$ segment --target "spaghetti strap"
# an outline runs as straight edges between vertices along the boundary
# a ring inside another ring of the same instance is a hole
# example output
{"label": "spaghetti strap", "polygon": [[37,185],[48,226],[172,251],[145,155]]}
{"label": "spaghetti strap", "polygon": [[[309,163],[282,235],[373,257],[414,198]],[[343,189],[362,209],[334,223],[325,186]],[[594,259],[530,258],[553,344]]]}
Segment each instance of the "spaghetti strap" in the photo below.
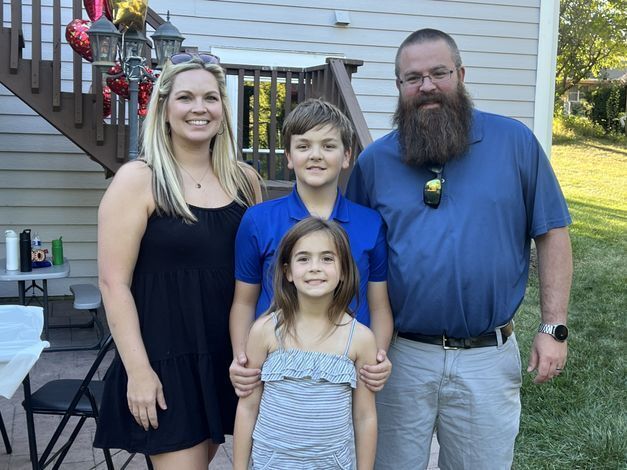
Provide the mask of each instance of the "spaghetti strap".
{"label": "spaghetti strap", "polygon": [[353,318],[351,325],[351,329],[343,356],[347,356],[351,345],[354,332],[356,323],[356,318]]}

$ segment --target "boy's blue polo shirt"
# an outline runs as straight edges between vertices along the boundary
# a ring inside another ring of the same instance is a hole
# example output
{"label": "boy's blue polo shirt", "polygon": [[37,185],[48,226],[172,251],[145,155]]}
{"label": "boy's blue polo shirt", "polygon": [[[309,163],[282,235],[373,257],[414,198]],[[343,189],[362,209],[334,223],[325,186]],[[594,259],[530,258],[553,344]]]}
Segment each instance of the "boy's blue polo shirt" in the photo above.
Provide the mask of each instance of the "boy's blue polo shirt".
{"label": "boy's blue polo shirt", "polygon": [[[294,186],[293,192],[286,196],[265,202],[249,208],[242,218],[236,238],[235,275],[237,280],[251,284],[261,284],[261,290],[256,309],[257,318],[269,308],[273,294],[272,282],[274,255],[282,237],[294,224],[310,215]],[[350,242],[352,253],[359,270],[360,279],[359,306],[354,298],[351,307],[361,324],[370,325],[370,318],[367,299],[367,290],[368,282],[379,282],[387,280],[387,250],[385,229],[381,216],[375,211],[347,200],[339,191],[330,218],[341,225],[346,232]]]}

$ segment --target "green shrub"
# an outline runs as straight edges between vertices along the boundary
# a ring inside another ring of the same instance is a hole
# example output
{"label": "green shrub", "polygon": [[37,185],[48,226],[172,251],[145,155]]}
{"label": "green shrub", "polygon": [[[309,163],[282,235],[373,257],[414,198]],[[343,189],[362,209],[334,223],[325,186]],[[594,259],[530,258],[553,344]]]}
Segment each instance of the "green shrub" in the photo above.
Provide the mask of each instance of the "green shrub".
{"label": "green shrub", "polygon": [[583,116],[576,116],[572,115],[566,116],[558,116],[553,119],[553,133],[556,138],[562,138],[571,139],[577,137],[590,137],[601,138],[605,136],[605,129],[600,125]]}
{"label": "green shrub", "polygon": [[626,90],[625,85],[615,83],[608,86],[600,87],[591,92],[589,98],[592,105],[590,116],[593,122],[601,125],[607,133],[619,133],[623,131],[619,121],[620,114],[625,110]]}

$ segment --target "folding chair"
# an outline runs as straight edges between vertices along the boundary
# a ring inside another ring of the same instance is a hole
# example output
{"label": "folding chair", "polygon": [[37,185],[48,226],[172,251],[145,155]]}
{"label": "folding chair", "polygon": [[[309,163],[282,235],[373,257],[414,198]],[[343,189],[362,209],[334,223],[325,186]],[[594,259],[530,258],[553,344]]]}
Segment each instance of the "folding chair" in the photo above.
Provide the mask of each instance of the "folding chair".
{"label": "folding chair", "polygon": [[[83,379],[62,379],[50,381],[30,395],[30,399],[23,402],[25,410],[31,421],[33,414],[61,415],[62,418],[49,442],[37,463],[38,468],[42,469],[54,462],[53,470],[59,468],[87,418],[93,418],[97,423],[99,419],[99,407],[105,382],[101,380],[92,380],[102,361],[113,344],[111,334],[106,339],[91,367]],[[78,417],[79,419],[67,442],[51,455],[55,446],[71,417]],[[103,449],[106,464],[108,469],[114,469],[109,449]],[[28,429],[30,442],[36,442],[34,428]]]}
{"label": "folding chair", "polygon": [[7,455],[12,453],[12,449],[8,435],[6,429],[4,422],[2,418],[2,414],[0,412],[0,433],[2,436],[6,451]]}

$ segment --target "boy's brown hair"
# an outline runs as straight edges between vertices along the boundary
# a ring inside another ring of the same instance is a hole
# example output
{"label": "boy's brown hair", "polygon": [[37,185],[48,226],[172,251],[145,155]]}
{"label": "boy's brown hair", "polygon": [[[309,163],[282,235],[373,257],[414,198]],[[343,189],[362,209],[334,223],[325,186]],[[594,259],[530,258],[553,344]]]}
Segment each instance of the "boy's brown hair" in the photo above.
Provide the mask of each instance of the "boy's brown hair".
{"label": "boy's brown hair", "polygon": [[291,139],[293,135],[301,135],[312,129],[329,125],[339,131],[345,151],[351,151],[354,139],[354,131],[353,126],[349,119],[335,106],[321,99],[308,99],[295,107],[289,114],[284,121],[282,129],[283,145],[285,151],[289,153],[290,149]]}

